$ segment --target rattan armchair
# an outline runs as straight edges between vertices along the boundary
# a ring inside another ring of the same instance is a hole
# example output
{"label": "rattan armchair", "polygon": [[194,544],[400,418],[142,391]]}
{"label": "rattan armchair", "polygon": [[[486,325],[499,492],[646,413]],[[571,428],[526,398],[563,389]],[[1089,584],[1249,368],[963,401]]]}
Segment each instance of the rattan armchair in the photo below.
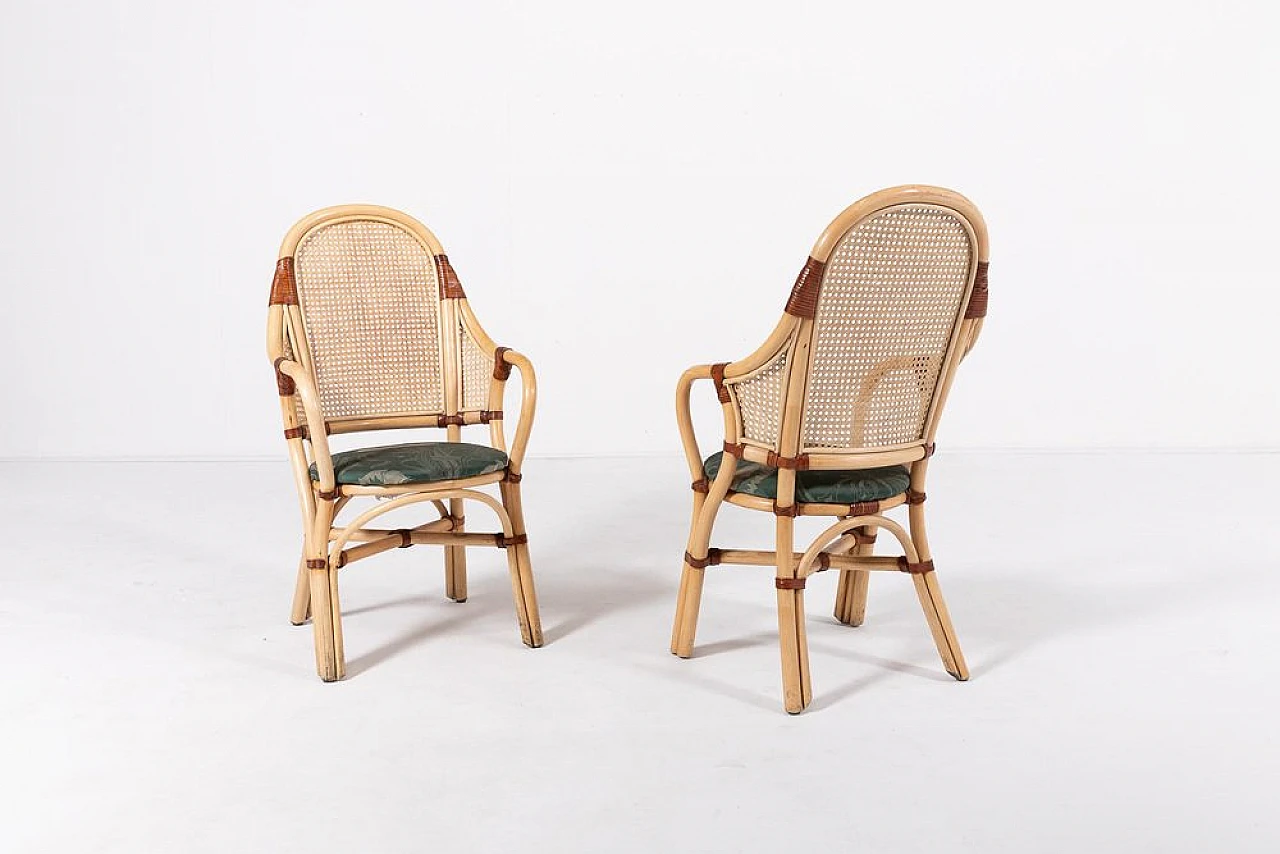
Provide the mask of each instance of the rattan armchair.
{"label": "rattan armchair", "polygon": [[[834,616],[852,627],[862,624],[870,571],[889,570],[910,573],[946,671],[960,681],[969,676],[939,585],[925,531],[925,478],[940,415],[958,365],[980,335],[987,304],[987,232],[980,213],[965,197],[939,187],[907,186],[878,191],[847,208],[822,233],[794,285],[782,319],[764,344],[741,361],[693,367],[679,379],[676,402],[678,423],[693,483],[693,515],[678,597],[671,651],[682,658],[691,657],[706,567],[724,564],[775,566],[785,709],[798,714],[812,699],[803,598],[807,576],[830,568],[841,572]],[[776,552],[709,548],[716,514],[723,502],[775,514]],[[690,386],[702,379],[711,380],[723,407],[724,451],[703,459],[690,418]],[[801,552],[793,551],[796,516],[832,516],[838,519]],[[887,530],[902,550],[899,556],[872,555],[878,530]],[[906,504],[909,531],[884,513]]]}
{"label": "rattan armchair", "polygon": [[[505,548],[522,640],[532,648],[543,644],[520,497],[521,466],[534,417],[537,383],[530,360],[511,349],[496,346],[476,320],[456,274],[436,237],[422,224],[398,211],[376,206],[352,205],[323,209],[304,218],[290,230],[281,247],[270,296],[267,350],[274,366],[287,443],[302,510],[303,548],[290,620],[297,626],[312,618],[318,674],[327,682],[344,677],[344,655],[337,581],[340,567],[390,549],[425,544],[444,545],[446,595],[458,603],[467,600],[465,548],[483,546]],[[329,435],[425,427],[444,428],[446,441],[378,446],[330,453]],[[388,511],[428,502],[440,517],[408,529],[370,528],[369,524]],[[521,373],[521,409],[509,450],[504,437],[503,389],[513,367]],[[465,501],[481,502],[497,515],[502,531],[488,533],[465,531]],[[334,521],[349,501],[383,498],[341,525]],[[462,443],[463,426],[488,424],[489,445]],[[478,489],[496,483],[499,499]]]}

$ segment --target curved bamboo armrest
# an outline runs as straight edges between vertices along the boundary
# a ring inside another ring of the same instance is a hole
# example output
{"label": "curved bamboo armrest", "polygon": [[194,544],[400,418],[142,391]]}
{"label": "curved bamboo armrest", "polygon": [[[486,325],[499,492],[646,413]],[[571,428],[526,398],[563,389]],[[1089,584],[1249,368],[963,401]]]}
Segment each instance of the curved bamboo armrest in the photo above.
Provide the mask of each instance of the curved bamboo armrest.
{"label": "curved bamboo armrest", "polygon": [[[536,403],[536,375],[532,364],[526,356],[511,349],[503,349],[501,353],[501,361],[519,371],[521,378],[522,395],[519,415],[508,455],[508,469],[513,474],[519,474],[532,426]],[[506,377],[495,379],[500,387],[505,386]],[[501,434],[499,433],[494,444],[501,446]]]}
{"label": "curved bamboo armrest", "polygon": [[701,379],[712,380],[712,364],[692,366],[682,374],[678,382],[676,394],[676,413],[682,444],[687,459],[692,481],[704,479],[703,458],[700,451],[693,425],[690,407],[691,388],[694,382]]}
{"label": "curved bamboo armrest", "polygon": [[313,453],[319,480],[320,491],[333,492],[335,488],[335,477],[331,455],[327,440],[327,433],[319,402],[318,391],[308,371],[300,363],[284,358],[277,360],[277,370],[292,380],[295,386],[295,392],[302,401],[304,418]]}

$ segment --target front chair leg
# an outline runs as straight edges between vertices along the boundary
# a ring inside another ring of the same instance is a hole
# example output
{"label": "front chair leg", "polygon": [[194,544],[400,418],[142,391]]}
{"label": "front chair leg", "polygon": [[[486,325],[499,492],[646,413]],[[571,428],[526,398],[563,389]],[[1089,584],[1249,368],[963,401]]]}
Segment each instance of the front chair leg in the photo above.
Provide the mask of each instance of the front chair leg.
{"label": "front chair leg", "polygon": [[339,681],[345,674],[340,608],[337,585],[337,568],[324,558],[312,558],[309,567],[313,630],[318,673],[324,682]]}
{"label": "front chair leg", "polygon": [[[861,626],[865,619],[866,603],[870,572],[861,570],[841,571],[835,603],[834,616],[839,622],[854,627]],[[874,533],[874,528],[864,527],[857,530],[857,535],[862,541],[857,544],[852,551],[853,556],[870,556],[874,550],[874,544],[865,540]]]}
{"label": "front chair leg", "polygon": [[[960,681],[969,679],[969,673],[934,571],[930,568],[927,572],[912,575],[919,600],[925,613],[934,641],[947,672]],[[921,563],[932,567],[931,553],[925,528],[924,503],[920,501],[909,505],[909,516],[911,537]]]}
{"label": "front chair leg", "polygon": [[784,705],[787,713],[796,714],[802,711],[811,703],[812,695],[803,598],[804,579],[794,578],[793,535],[794,520],[790,517],[777,516],[777,572],[775,583],[777,590],[779,633],[781,650]]}
{"label": "front chair leg", "polygon": [[682,658],[692,657],[705,575],[705,566],[697,566],[688,562],[691,556],[697,561],[704,561],[707,557],[711,534],[719,504],[707,502],[705,493],[694,492],[691,526],[678,594],[670,650],[675,655]]}
{"label": "front chair leg", "polygon": [[[467,585],[466,550],[461,546],[444,546],[446,597],[459,604],[466,602],[468,594]],[[463,499],[450,499],[449,511],[455,522],[452,530],[459,533],[464,532]]]}
{"label": "front chair leg", "polygon": [[[542,647],[544,640],[527,541],[506,547],[512,584],[514,602],[523,642],[531,648]],[[519,484],[505,481],[499,484],[503,503],[511,522],[514,536],[518,539],[526,538]]]}
{"label": "front chair leg", "polygon": [[300,626],[306,622],[311,613],[310,584],[309,571],[306,564],[305,550],[303,555],[300,559],[296,581],[290,620],[293,625]]}

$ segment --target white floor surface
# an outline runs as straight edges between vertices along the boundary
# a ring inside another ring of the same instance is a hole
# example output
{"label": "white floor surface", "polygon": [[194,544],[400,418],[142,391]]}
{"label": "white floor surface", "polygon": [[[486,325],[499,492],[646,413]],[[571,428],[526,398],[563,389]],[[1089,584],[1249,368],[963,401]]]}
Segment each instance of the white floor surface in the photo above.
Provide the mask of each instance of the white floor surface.
{"label": "white floor surface", "polygon": [[[8,546],[0,571],[0,852],[788,852],[1273,852],[1280,849],[1280,750],[1274,730],[1280,695],[1279,455],[948,454],[943,448],[932,465],[928,504],[934,561],[974,678],[957,684],[942,669],[908,577],[873,575],[866,625],[849,629],[831,619],[835,572],[816,577],[806,593],[815,703],[799,717],[783,713],[771,569],[732,567],[709,569],[695,658],[679,661],[667,649],[689,507],[688,473],[677,459],[530,460],[524,483],[530,540],[548,646],[536,651],[520,644],[502,552],[472,550],[468,603],[446,601],[439,548],[396,550],[342,570],[348,679],[325,685],[315,677],[310,628],[287,623],[300,534],[292,483],[285,463],[9,463],[0,465],[0,509]],[[726,507],[713,545],[772,549],[772,516]],[[473,530],[488,516],[477,506],[466,514]]]}

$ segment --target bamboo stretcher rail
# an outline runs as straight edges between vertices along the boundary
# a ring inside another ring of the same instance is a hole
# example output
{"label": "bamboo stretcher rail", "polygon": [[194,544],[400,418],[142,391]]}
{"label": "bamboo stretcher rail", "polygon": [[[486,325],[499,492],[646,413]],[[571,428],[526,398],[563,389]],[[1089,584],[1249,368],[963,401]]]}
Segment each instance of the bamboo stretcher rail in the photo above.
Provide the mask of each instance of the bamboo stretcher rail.
{"label": "bamboo stretcher rail", "polygon": [[[349,541],[364,542],[377,540],[383,537],[392,535],[399,536],[400,529],[384,529],[362,528],[350,533],[347,538]],[[452,517],[445,517],[408,529],[411,533],[435,531],[452,531],[454,522]],[[331,528],[329,537],[330,541],[336,540],[344,528]]]}
{"label": "bamboo stretcher rail", "polygon": [[[897,557],[887,556],[873,557],[875,556],[858,557],[821,552],[827,555],[828,568],[838,570],[863,570],[902,571]],[[760,566],[775,566],[777,562],[777,552],[758,550],[732,550],[722,549],[718,551],[720,564]],[[801,552],[792,552],[792,561],[798,564],[805,554]]]}

